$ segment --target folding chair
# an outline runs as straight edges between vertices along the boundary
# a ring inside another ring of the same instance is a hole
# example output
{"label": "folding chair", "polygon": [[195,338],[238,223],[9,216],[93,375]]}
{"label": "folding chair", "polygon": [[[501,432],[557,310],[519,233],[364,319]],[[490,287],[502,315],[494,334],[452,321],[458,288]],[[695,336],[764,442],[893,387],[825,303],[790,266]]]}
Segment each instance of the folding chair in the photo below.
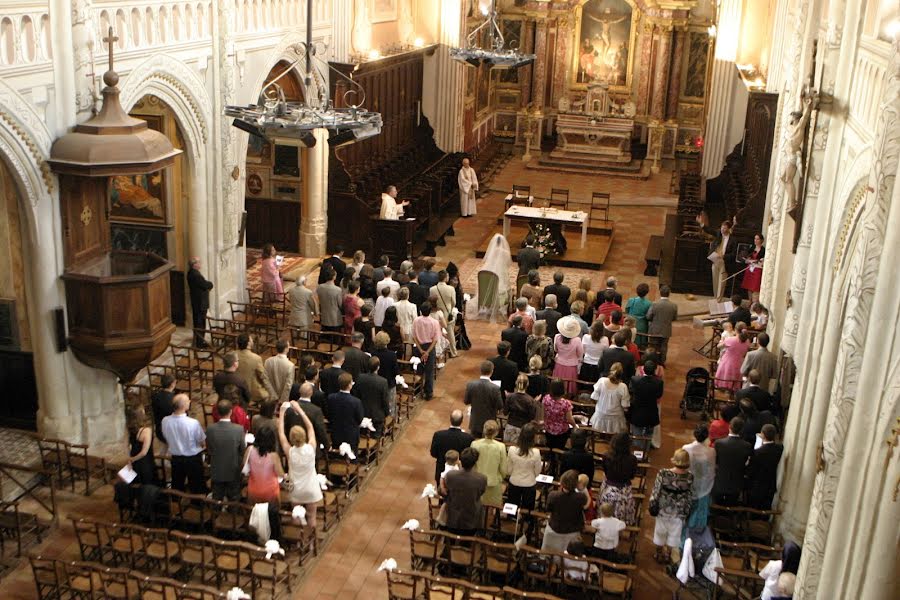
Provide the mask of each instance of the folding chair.
{"label": "folding chair", "polygon": [[62,583],[56,561],[49,559],[45,559],[41,556],[29,556],[29,561],[32,569],[38,600],[60,600]]}
{"label": "folding chair", "polygon": [[551,191],[549,201],[549,207],[554,208],[567,209],[569,198],[569,189],[551,188]]}
{"label": "folding chair", "polygon": [[610,208],[610,194],[602,192],[593,192],[591,200],[590,217],[591,220],[596,220],[603,221],[604,223],[609,221]]}

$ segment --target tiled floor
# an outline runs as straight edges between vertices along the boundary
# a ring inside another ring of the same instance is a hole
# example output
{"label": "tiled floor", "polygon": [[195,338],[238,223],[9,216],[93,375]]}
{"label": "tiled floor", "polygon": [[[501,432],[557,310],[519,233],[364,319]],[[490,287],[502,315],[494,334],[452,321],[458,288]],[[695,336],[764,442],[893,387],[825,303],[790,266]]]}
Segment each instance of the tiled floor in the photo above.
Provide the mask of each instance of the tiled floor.
{"label": "tiled floor", "polygon": [[[399,527],[410,517],[427,522],[426,502],[419,497],[423,487],[431,478],[434,464],[428,452],[433,431],[445,427],[452,408],[461,407],[465,382],[476,377],[479,362],[492,354],[502,326],[480,322],[466,324],[474,347],[448,363],[438,379],[435,398],[420,410],[374,478],[351,509],[333,539],[303,582],[295,590],[294,598],[306,600],[341,600],[386,598],[385,575],[376,569],[385,558],[394,557],[402,568],[409,565],[409,535]],[[666,207],[613,206],[613,217],[617,222],[616,238],[605,269],[592,274],[595,287],[610,273],[618,276],[622,293],[629,297],[638,283],[649,282],[652,296],[656,298],[656,278],[643,276],[643,253],[650,235],[662,234]],[[687,321],[676,323],[669,354],[663,410],[663,447],[652,456],[655,466],[665,467],[674,449],[687,441],[695,421],[681,421],[678,416],[678,402],[683,390],[685,373],[691,366],[703,366],[704,360],[691,349],[702,344],[702,334]],[[78,558],[78,549],[71,526],[65,521],[71,516],[109,519],[113,516],[112,490],[109,485],[87,498],[66,492],[59,492],[61,526],[37,549],[46,556]],[[447,246],[439,248],[438,259],[441,267],[451,260],[462,266],[501,210],[502,195],[493,192],[479,202],[477,218],[459,220]],[[652,559],[652,518],[645,516],[635,587],[636,600],[667,598],[675,586]],[[515,160],[494,180],[493,188],[508,188],[513,182],[530,183],[536,194],[542,195],[564,178],[563,186],[588,195],[594,178],[527,171]],[[662,173],[645,182],[602,181],[595,189],[634,199],[666,195],[669,175]],[[3,599],[28,599],[36,597],[27,561],[0,582]]]}

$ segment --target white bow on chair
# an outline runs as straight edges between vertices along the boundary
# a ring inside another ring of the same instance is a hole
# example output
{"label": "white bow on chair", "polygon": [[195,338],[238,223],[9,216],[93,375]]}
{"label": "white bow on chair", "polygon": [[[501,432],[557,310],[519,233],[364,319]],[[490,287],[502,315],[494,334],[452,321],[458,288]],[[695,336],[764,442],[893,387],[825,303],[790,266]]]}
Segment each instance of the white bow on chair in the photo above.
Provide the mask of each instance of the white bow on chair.
{"label": "white bow on chair", "polygon": [[397,385],[402,387],[403,388],[408,388],[408,384],[406,383],[405,379],[402,375],[398,374],[395,378],[395,381]]}
{"label": "white bow on chair", "polygon": [[366,417],[361,420],[360,427],[362,429],[366,429],[370,431],[377,431],[373,425],[372,418]]}
{"label": "white bow on chair", "polygon": [[300,522],[303,526],[307,526],[306,514],[306,510],[304,506],[300,505],[293,506],[292,517]]}
{"label": "white bow on chair", "polygon": [[316,479],[321,489],[321,490],[325,491],[331,485],[327,478],[324,474],[317,474]]}
{"label": "white bow on chair", "polygon": [[245,593],[242,589],[238,587],[234,587],[226,593],[226,600],[251,600],[251,596]]}
{"label": "white bow on chair", "polygon": [[355,460],[356,456],[347,442],[345,442],[340,444],[339,449],[339,453],[340,455],[349,457],[351,460]]}
{"label": "white bow on chair", "polygon": [[419,528],[420,524],[419,520],[414,519],[410,519],[404,523],[401,527],[402,530],[415,530]]}
{"label": "white bow on chair", "polygon": [[392,558],[389,558],[384,560],[378,568],[378,572],[386,570],[391,571],[396,570],[398,565],[396,560]]}
{"label": "white bow on chair", "polygon": [[279,541],[271,539],[266,542],[264,547],[266,551],[266,559],[269,560],[275,554],[280,554],[284,557],[285,552],[280,546]]}
{"label": "white bow on chair", "polygon": [[437,493],[434,484],[426,484],[421,495],[422,498],[433,498],[437,497]]}
{"label": "white bow on chair", "polygon": [[421,364],[421,360],[418,356],[413,356],[409,361],[412,366],[413,370],[416,371],[419,364]]}

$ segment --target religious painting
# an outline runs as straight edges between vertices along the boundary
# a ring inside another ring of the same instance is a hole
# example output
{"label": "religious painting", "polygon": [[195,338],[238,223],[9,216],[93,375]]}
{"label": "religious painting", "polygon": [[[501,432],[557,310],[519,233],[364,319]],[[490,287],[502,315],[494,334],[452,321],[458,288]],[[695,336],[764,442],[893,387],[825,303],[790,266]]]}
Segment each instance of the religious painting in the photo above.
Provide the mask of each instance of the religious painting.
{"label": "religious painting", "polygon": [[586,0],[578,7],[576,13],[576,48],[573,58],[573,80],[578,88],[593,83],[606,83],[613,88],[619,88],[624,91],[630,86],[636,22],[633,18],[633,6],[631,0]]}
{"label": "religious painting", "polygon": [[248,163],[261,164],[270,164],[271,144],[264,138],[253,135],[248,135],[247,160]]}
{"label": "religious painting", "polygon": [[113,176],[112,182],[110,219],[114,221],[166,225],[165,178],[165,169],[153,173],[141,175],[127,175]]}
{"label": "religious painting", "polygon": [[[508,49],[513,49],[523,51],[524,45],[522,40],[523,26],[523,21],[507,19],[501,22],[501,26],[504,38],[504,47]],[[519,69],[512,68],[500,70],[499,83],[504,84],[518,85],[519,81]]]}
{"label": "religious painting", "polygon": [[476,115],[481,113],[490,107],[490,87],[492,75],[492,70],[482,63],[478,68],[477,66],[476,85],[477,90],[476,95]]}
{"label": "religious painting", "polygon": [[691,32],[689,40],[685,69],[683,96],[691,98],[704,98],[706,89],[706,78],[710,45],[710,38],[706,32]]}
{"label": "religious painting", "polygon": [[398,0],[370,0],[370,7],[371,23],[379,23],[397,20],[398,9],[397,4]]}

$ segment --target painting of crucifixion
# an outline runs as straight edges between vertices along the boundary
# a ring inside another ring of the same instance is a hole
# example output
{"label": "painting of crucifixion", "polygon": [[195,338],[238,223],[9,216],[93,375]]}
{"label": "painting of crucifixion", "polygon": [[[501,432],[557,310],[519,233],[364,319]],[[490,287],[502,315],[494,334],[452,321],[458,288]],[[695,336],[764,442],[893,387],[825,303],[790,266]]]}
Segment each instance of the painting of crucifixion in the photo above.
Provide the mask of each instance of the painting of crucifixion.
{"label": "painting of crucifixion", "polygon": [[632,6],[625,0],[587,0],[580,8],[577,30],[578,49],[576,53],[575,76],[575,84],[606,83],[612,86],[627,86],[628,81],[632,35]]}

